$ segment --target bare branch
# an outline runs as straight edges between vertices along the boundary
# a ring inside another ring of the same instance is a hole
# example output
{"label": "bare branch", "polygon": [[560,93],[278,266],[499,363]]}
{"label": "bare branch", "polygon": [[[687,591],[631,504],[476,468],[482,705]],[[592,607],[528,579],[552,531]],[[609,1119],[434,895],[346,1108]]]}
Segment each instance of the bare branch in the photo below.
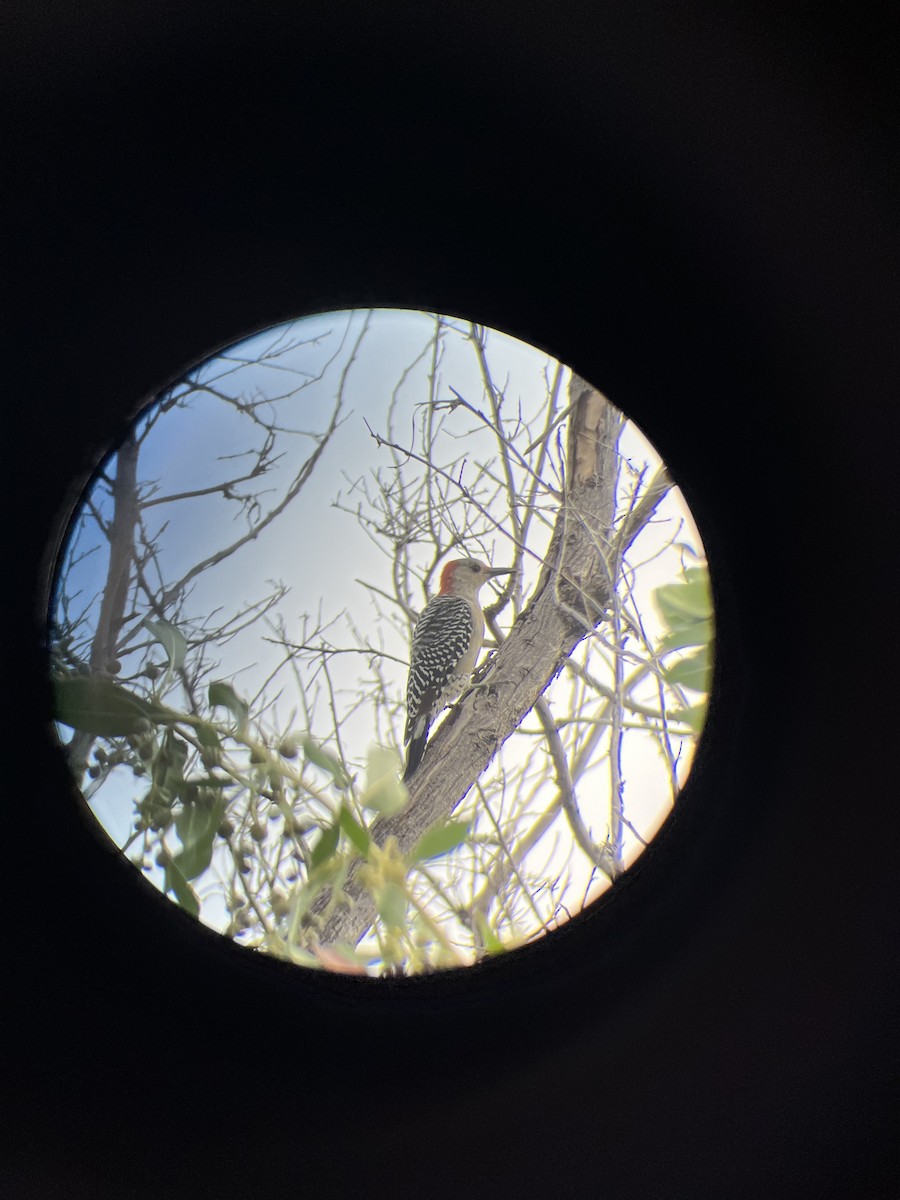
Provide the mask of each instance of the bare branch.
{"label": "bare branch", "polygon": [[248,532],[234,542],[195,564],[176,582],[167,589],[165,600],[170,602],[181,593],[189,581],[231,556],[244,545],[258,537],[262,530],[272,523],[295,499],[311,476],[332,435],[338,426],[343,397],[343,390],[347,375],[357,356],[360,347],[369,327],[370,313],[365,321],[343,370],[334,408],[328,427],[319,437],[318,445],[313,452],[303,463],[281,501],[255,523]]}
{"label": "bare branch", "polygon": [[[606,614],[612,601],[610,569],[598,547],[609,539],[614,513],[617,439],[622,417],[598,392],[577,379],[568,438],[566,496],[557,519],[546,564],[534,595],[489,665],[485,678],[456,705],[433,735],[423,763],[410,782],[410,806],[397,816],[376,822],[372,832],[381,845],[392,835],[406,854],[429,828],[446,820],[562,668],[565,660]],[[374,906],[352,873],[344,888],[356,904],[333,912],[320,935],[323,942],[358,941],[373,920]]]}

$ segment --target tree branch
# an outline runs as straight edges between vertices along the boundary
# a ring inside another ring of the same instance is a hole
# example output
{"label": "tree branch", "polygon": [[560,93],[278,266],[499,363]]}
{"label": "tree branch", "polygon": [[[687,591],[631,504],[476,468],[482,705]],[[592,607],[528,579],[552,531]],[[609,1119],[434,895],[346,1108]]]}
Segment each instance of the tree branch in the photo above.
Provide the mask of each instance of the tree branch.
{"label": "tree branch", "polygon": [[[407,853],[429,828],[446,820],[557,675],[578,644],[604,619],[612,603],[615,580],[609,557],[614,517],[618,438],[624,418],[600,393],[575,376],[571,385],[572,404],[567,447],[568,474],[564,502],[559,510],[544,569],[533,596],[488,667],[484,679],[455,706],[433,734],[424,761],[410,782],[410,804],[401,814],[375,822],[371,833],[381,845],[390,835],[396,838],[401,851]],[[339,908],[329,916],[321,933],[321,942],[357,942],[374,919],[374,903],[360,886],[352,870],[344,889],[354,903],[352,908]],[[659,488],[641,516],[645,521],[666,492]],[[324,895],[314,907],[321,912],[328,901]],[[634,523],[630,541],[641,527]],[[628,542],[623,540],[619,553],[626,551]]]}
{"label": "tree branch", "polygon": [[[109,556],[106,581],[103,591],[95,632],[91,643],[90,666],[93,672],[106,675],[114,672],[117,642],[123,625],[133,562],[135,558],[135,527],[139,516],[137,479],[138,444],[132,428],[116,453],[116,476],[111,486],[114,509],[112,518],[106,531],[109,543]],[[83,775],[94,738],[94,734],[75,730],[67,748],[69,766],[77,780]]]}

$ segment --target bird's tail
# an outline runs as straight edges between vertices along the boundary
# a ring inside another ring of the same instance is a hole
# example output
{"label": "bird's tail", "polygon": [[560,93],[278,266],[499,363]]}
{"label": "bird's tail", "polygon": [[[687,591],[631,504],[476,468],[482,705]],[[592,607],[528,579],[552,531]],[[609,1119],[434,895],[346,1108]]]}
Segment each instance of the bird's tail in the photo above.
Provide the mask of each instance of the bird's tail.
{"label": "bird's tail", "polygon": [[427,724],[422,733],[411,738],[408,744],[406,768],[403,777],[403,783],[408,781],[421,763],[427,743],[429,729]]}

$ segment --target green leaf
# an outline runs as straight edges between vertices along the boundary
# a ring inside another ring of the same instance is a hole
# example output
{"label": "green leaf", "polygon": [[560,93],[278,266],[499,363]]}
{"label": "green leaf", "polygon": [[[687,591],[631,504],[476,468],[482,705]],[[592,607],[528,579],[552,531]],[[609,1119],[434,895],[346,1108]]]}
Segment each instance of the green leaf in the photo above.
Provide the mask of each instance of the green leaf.
{"label": "green leaf", "polygon": [[663,672],[667,680],[675,685],[706,693],[709,689],[711,669],[710,657],[708,648],[704,646],[693,654],[669,667],[664,668]]}
{"label": "green leaf", "polygon": [[711,620],[700,620],[671,630],[661,641],[658,648],[659,653],[663,654],[673,650],[685,648],[691,646],[707,646],[712,639],[713,633],[713,625]]}
{"label": "green leaf", "polygon": [[385,816],[392,816],[406,807],[409,799],[407,788],[400,778],[400,761],[395,752],[386,748],[372,745],[369,750],[366,771],[366,786],[360,797],[362,805]]}
{"label": "green leaf", "polygon": [[164,620],[154,621],[146,617],[142,620],[144,625],[157,642],[165,649],[168,659],[168,665],[170,673],[183,665],[187,651],[187,642],[180,630],[169,622]]}
{"label": "green leaf", "polygon": [[347,868],[346,859],[342,856],[334,854],[315,867],[311,868],[304,889],[313,898],[327,885],[332,886],[335,892],[342,886],[346,878]]}
{"label": "green leaf", "polygon": [[54,681],[55,719],[71,728],[101,736],[126,736],[145,732],[148,724],[163,716],[174,717],[174,713],[163,706],[152,703],[109,680],[77,675],[60,677]]}
{"label": "green leaf", "polygon": [[358,852],[365,856],[368,852],[371,840],[369,835],[357,821],[346,805],[342,805],[339,816],[339,824],[341,829]]}
{"label": "green leaf", "polygon": [[701,582],[705,587],[709,588],[709,574],[707,565],[693,565],[684,569],[683,574],[685,580],[689,583]]}
{"label": "green leaf", "polygon": [[336,758],[320,748],[309,738],[304,738],[303,743],[303,752],[307,761],[329,773],[333,778],[337,787],[342,789],[349,786],[350,781],[342,765]]}
{"label": "green leaf", "polygon": [[226,807],[224,800],[220,798],[210,805],[199,803],[187,805],[175,816],[175,827],[183,848],[172,860],[186,880],[194,879],[207,870],[211,861],[215,836]]}
{"label": "green leaf", "polygon": [[231,685],[224,681],[215,681],[208,686],[208,700],[211,707],[221,706],[226,708],[231,712],[239,726],[243,726],[249,714],[249,706],[236,693]]}
{"label": "green leaf", "polygon": [[506,948],[490,925],[483,913],[476,909],[475,914],[476,923],[486,952],[490,954],[497,954],[505,952]]}
{"label": "green leaf", "polygon": [[412,864],[441,856],[451,851],[464,842],[469,832],[469,822],[461,821],[453,821],[441,826],[436,826],[425,833],[408,856],[408,862]]}
{"label": "green leaf", "polygon": [[707,703],[704,702],[687,708],[674,711],[671,715],[677,720],[685,723],[690,726],[693,730],[699,734],[702,730],[705,723],[708,707]]}
{"label": "green leaf", "polygon": [[406,925],[407,905],[407,897],[405,891],[397,884],[393,882],[388,882],[380,890],[376,898],[377,911],[386,925],[393,928],[402,928]]}
{"label": "green leaf", "polygon": [[194,727],[197,738],[201,745],[208,748],[221,749],[221,744],[217,731],[205,721],[198,721]]}
{"label": "green leaf", "polygon": [[185,783],[183,771],[188,757],[189,749],[185,741],[177,736],[171,729],[167,729],[161,745],[154,758],[152,773],[152,784],[158,798],[170,805],[183,790]]}
{"label": "green leaf", "polygon": [[334,855],[338,844],[340,827],[338,822],[337,822],[323,830],[312,850],[310,860],[310,870],[314,869]]}
{"label": "green leaf", "polygon": [[685,573],[685,580],[663,585],[653,591],[653,599],[667,625],[672,629],[679,628],[697,621],[708,620],[712,615],[712,600],[706,568],[690,568]]}
{"label": "green leaf", "polygon": [[185,878],[182,872],[174,861],[170,861],[165,868],[164,890],[174,894],[180,906],[197,919],[199,915],[200,906],[198,897]]}
{"label": "green leaf", "polygon": [[399,779],[386,777],[376,783],[366,788],[360,797],[360,803],[365,807],[386,817],[394,816],[405,808],[409,799],[406,787]]}

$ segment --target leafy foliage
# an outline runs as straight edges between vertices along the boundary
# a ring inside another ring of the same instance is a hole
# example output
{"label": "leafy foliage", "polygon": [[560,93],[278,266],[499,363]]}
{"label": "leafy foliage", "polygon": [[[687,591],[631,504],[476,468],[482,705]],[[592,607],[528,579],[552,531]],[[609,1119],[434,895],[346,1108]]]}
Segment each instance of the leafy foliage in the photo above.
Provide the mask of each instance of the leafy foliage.
{"label": "leafy foliage", "polygon": [[134,735],[149,731],[156,720],[166,719],[170,711],[123,688],[109,680],[81,675],[60,676],[54,680],[55,719],[75,729],[100,736]]}
{"label": "leafy foliage", "polygon": [[[706,694],[710,690],[712,675],[713,606],[708,571],[706,565],[695,565],[685,569],[682,579],[659,587],[654,593],[654,601],[668,629],[659,646],[659,652],[667,657],[671,651],[692,651],[663,666],[664,676],[672,686]],[[699,733],[705,717],[706,701],[692,704],[681,703],[676,713]]]}

